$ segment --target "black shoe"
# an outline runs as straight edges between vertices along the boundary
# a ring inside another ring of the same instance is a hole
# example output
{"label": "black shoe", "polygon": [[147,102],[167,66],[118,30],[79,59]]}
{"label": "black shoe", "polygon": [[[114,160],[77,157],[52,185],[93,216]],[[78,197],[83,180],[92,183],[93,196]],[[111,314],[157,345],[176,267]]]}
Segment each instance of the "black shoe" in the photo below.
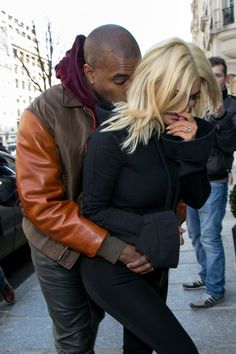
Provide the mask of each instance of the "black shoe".
{"label": "black shoe", "polygon": [[196,290],[205,288],[205,283],[201,280],[196,281],[187,283],[183,283],[183,288],[186,290]]}
{"label": "black shoe", "polygon": [[1,289],[0,287],[0,292],[5,301],[9,304],[13,304],[15,301],[15,295],[14,290],[10,284],[6,281],[3,287]]}
{"label": "black shoe", "polygon": [[190,307],[193,309],[203,309],[210,308],[214,306],[223,301],[224,301],[224,296],[223,296],[219,298],[218,299],[213,296],[210,295],[205,293],[200,300],[194,303],[190,303]]}

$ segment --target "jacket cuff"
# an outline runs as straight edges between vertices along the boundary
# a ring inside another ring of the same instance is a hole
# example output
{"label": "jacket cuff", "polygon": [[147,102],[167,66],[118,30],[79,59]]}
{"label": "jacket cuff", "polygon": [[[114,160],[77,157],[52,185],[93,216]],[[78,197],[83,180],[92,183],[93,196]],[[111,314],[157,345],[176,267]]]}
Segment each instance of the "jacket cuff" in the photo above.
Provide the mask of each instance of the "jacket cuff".
{"label": "jacket cuff", "polygon": [[97,255],[105,259],[111,263],[114,264],[118,261],[119,257],[123,250],[126,245],[126,243],[116,237],[112,236],[107,236],[102,245],[97,253]]}
{"label": "jacket cuff", "polygon": [[196,118],[196,122],[198,126],[197,134],[196,139],[188,141],[184,141],[179,138],[173,137],[164,132],[161,136],[162,144],[167,157],[174,160],[185,163],[194,164],[199,164],[205,166],[210,154],[211,148],[213,144],[215,136],[215,130],[213,125],[207,122],[202,119]]}
{"label": "jacket cuff", "polygon": [[196,139],[188,141],[183,141],[176,137],[170,136],[165,133],[162,134],[161,138],[164,150],[167,157],[174,160],[180,164],[179,171],[179,177],[180,177],[194,173],[197,173],[205,169],[214,141],[215,137],[215,129],[213,125],[203,120],[195,117],[198,127]]}

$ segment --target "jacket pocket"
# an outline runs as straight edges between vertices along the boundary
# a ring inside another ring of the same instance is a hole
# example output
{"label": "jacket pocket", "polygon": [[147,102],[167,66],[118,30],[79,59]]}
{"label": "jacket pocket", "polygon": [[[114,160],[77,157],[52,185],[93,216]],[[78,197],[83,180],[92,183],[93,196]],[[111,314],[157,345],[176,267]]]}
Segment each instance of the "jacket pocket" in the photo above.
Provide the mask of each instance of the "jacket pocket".
{"label": "jacket pocket", "polygon": [[180,245],[179,238],[179,229],[176,214],[171,210],[150,214],[144,215],[144,226],[140,236],[137,241],[136,246],[137,250],[141,251],[150,261],[155,268],[176,268],[178,264],[179,258],[179,249]]}

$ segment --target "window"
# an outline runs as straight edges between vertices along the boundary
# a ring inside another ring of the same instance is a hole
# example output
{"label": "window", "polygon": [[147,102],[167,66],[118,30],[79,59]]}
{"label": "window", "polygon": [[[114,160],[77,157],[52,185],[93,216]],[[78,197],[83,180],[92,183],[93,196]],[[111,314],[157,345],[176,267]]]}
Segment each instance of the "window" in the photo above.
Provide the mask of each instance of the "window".
{"label": "window", "polygon": [[234,23],[234,0],[223,0],[223,25],[227,25],[233,23]]}

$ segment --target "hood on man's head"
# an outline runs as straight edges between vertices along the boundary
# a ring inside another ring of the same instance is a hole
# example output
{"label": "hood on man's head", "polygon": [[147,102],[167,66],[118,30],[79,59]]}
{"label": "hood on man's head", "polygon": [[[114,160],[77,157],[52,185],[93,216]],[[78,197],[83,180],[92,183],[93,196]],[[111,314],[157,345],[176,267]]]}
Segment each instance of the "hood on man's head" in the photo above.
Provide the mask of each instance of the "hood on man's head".
{"label": "hood on man's head", "polygon": [[91,90],[87,86],[84,75],[83,67],[85,63],[84,56],[84,44],[86,37],[83,35],[78,35],[75,40],[71,49],[67,51],[65,57],[55,66],[56,76],[61,82],[64,88],[77,98],[80,102],[93,109],[98,100]]}

